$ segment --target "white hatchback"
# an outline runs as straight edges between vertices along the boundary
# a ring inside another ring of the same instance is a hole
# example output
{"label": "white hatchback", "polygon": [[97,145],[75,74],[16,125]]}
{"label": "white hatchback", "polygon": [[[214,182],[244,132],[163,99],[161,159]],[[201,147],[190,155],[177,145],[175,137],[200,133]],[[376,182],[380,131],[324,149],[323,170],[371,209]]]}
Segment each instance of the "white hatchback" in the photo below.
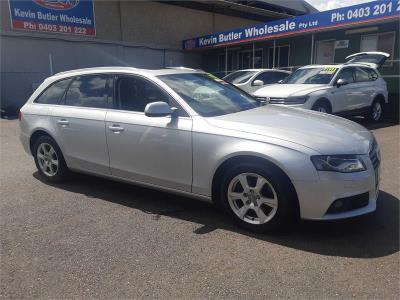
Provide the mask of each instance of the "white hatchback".
{"label": "white hatchback", "polygon": [[391,56],[389,54],[381,52],[363,52],[347,56],[346,63],[339,65],[310,65],[297,69],[292,75],[288,77],[280,84],[271,85],[257,90],[254,94],[257,98],[270,104],[290,106],[295,107],[314,110],[327,113],[333,113],[341,115],[363,115],[374,121],[380,121],[384,105],[388,102],[388,93],[386,83],[377,69]]}

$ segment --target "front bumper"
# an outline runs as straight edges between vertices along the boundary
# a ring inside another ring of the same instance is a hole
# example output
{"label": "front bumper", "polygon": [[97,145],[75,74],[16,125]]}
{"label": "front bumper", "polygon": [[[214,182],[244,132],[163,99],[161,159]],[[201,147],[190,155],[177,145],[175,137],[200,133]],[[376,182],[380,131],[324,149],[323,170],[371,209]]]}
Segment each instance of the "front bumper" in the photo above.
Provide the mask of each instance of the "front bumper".
{"label": "front bumper", "polygon": [[[374,167],[368,155],[364,155],[363,159],[367,166],[367,170],[362,172],[354,173],[318,172],[319,180],[313,181],[304,181],[298,180],[293,182],[298,196],[300,207],[300,214],[302,219],[319,220],[328,220],[348,218],[365,214],[370,213],[376,210],[376,203],[379,191],[379,182],[380,166]],[[329,213],[328,210],[334,201],[340,199],[360,195],[368,192],[369,200],[365,206],[358,208],[336,213]]]}

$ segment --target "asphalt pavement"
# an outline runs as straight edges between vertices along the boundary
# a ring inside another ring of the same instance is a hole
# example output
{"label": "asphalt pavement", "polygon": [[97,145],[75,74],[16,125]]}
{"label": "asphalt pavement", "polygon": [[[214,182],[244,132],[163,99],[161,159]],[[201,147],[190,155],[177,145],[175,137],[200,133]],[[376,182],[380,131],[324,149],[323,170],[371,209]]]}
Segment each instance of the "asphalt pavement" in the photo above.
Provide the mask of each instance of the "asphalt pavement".
{"label": "asphalt pavement", "polygon": [[0,268],[0,298],[16,298],[169,298],[362,298],[394,299],[400,294],[399,236],[399,208],[400,126],[391,124],[381,124],[372,127],[382,150],[382,179],[377,211],[370,215],[349,220],[324,223],[302,221],[291,234],[279,235],[252,234],[237,227],[210,204],[165,193],[84,175],[77,175],[70,182],[60,185],[50,185],[41,181],[35,168],[33,159],[24,152],[18,140],[18,120],[4,120],[0,121],[0,163],[1,167],[0,232],[1,253]]}

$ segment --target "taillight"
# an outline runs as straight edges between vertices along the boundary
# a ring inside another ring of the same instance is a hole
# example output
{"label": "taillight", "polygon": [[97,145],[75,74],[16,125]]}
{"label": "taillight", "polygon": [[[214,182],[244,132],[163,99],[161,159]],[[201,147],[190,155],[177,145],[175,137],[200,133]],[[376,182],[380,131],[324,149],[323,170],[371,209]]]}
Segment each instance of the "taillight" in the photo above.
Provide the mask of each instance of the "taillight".
{"label": "taillight", "polygon": [[23,116],[22,112],[20,110],[18,116],[19,121],[21,121]]}

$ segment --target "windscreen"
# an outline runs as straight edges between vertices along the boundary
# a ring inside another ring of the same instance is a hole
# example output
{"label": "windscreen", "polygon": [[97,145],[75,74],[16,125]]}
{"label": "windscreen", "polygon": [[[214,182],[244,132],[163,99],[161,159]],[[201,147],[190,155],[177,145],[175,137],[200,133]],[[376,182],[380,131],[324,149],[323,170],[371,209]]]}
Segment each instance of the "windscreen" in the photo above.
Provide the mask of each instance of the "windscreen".
{"label": "windscreen", "polygon": [[224,80],[233,84],[239,84],[247,82],[256,72],[254,71],[237,71],[228,75],[223,78]]}
{"label": "windscreen", "polygon": [[208,117],[223,115],[237,112],[258,107],[258,102],[247,94],[241,92],[240,90],[210,74],[198,73],[186,73],[184,74],[171,74],[158,76],[158,78],[165,83],[185,100],[189,106],[201,116]]}
{"label": "windscreen", "polygon": [[338,69],[337,67],[316,67],[314,68],[310,68],[298,69],[283,81],[284,84],[329,84],[334,76]]}

